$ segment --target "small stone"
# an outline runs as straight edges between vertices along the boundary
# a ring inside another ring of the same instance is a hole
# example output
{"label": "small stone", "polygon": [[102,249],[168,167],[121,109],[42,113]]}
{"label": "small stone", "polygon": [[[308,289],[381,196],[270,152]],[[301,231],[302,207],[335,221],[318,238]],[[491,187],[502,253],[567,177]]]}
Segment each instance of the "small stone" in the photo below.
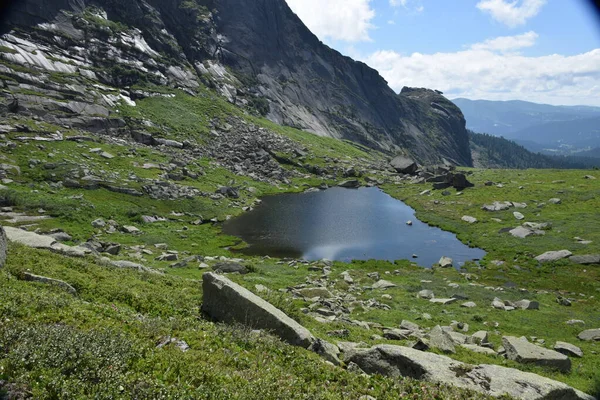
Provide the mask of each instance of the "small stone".
{"label": "small stone", "polygon": [[121,230],[126,233],[131,234],[139,233],[140,231],[137,227],[133,226],[123,226]]}
{"label": "small stone", "polygon": [[471,216],[464,216],[460,219],[463,219],[461,220],[470,224],[477,223],[478,221],[477,219]]}
{"label": "small stone", "polygon": [[514,217],[518,220],[522,220],[526,218],[525,217],[522,213],[518,212],[513,212]]}
{"label": "small stone", "polygon": [[418,292],[417,297],[425,299],[432,299],[435,297],[433,291],[429,290],[422,290]]}
{"label": "small stone", "polygon": [[553,198],[547,201],[549,202],[549,203],[557,205],[562,203],[561,199],[557,198]]}
{"label": "small stone", "polygon": [[461,307],[468,308],[473,308],[477,307],[476,303],[472,302],[468,302],[461,304]]}
{"label": "small stone", "polygon": [[97,220],[92,221],[92,226],[95,228],[101,228],[105,226],[106,226],[106,222],[101,218],[95,219]]}

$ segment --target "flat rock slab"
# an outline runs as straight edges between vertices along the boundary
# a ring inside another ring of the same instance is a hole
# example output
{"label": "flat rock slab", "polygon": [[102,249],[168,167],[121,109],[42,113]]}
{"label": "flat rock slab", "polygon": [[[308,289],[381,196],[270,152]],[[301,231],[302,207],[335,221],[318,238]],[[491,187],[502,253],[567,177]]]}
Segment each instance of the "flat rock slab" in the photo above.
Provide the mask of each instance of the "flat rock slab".
{"label": "flat rock slab", "polygon": [[390,288],[398,286],[397,285],[391,282],[384,280],[380,280],[371,286],[374,289],[383,289]]}
{"label": "flat rock slab", "polygon": [[506,336],[502,340],[508,359],[521,363],[552,367],[564,372],[569,372],[571,368],[571,361],[567,356],[556,351],[549,350],[529,342],[525,339],[516,337]]}
{"label": "flat rock slab", "polygon": [[25,272],[23,275],[23,280],[32,282],[36,282],[59,287],[64,290],[73,295],[78,294],[75,288],[69,284],[61,280],[40,276]]}
{"label": "flat rock slab", "polygon": [[482,347],[474,344],[461,344],[461,347],[477,353],[488,355],[497,356],[497,352],[492,349],[486,347]]}
{"label": "flat rock slab", "polygon": [[453,303],[457,301],[457,299],[455,298],[443,299],[445,298],[433,298],[429,300],[432,303],[445,305]]}
{"label": "flat rock slab", "polygon": [[572,256],[568,259],[574,263],[583,265],[600,264],[600,254],[597,254],[593,255],[588,255]]}
{"label": "flat rock slab", "polygon": [[524,400],[547,400],[551,399],[576,400],[594,400],[594,398],[562,383],[531,373],[523,372],[515,369],[492,365],[482,365],[474,366],[462,363],[445,356],[421,351],[406,347],[390,345],[380,345],[367,349],[355,349],[350,351],[345,359],[347,363],[353,362],[368,374],[378,374],[395,378],[406,377],[436,383],[441,383],[472,390],[488,395],[498,397],[505,395]]}
{"label": "flat rock slab", "polygon": [[228,323],[238,323],[249,326],[255,329],[263,329],[271,332],[287,343],[305,348],[309,348],[315,339],[309,331],[271,304],[246,289],[223,276],[212,273],[204,273],[203,278],[203,298],[202,311],[216,320]]}
{"label": "flat rock slab", "polygon": [[600,341],[600,329],[591,329],[581,332],[578,336],[579,339],[585,341]]}
{"label": "flat rock slab", "polygon": [[9,227],[5,227],[6,235],[9,240],[33,248],[50,250],[64,255],[76,257],[82,257],[92,252],[89,249],[77,246],[68,246],[58,242],[55,238],[38,234],[33,232],[29,232],[18,228]]}
{"label": "flat rock slab", "polygon": [[554,350],[558,351],[559,352],[568,356],[576,357],[580,358],[583,357],[583,353],[581,349],[578,347],[572,344],[559,341],[555,343]]}
{"label": "flat rock slab", "polygon": [[531,236],[540,236],[545,235],[545,231],[541,230],[537,230],[528,228],[523,226],[519,226],[509,231],[509,233],[513,236],[519,238],[523,238],[521,239]]}
{"label": "flat rock slab", "polygon": [[566,258],[572,256],[572,253],[568,250],[562,250],[558,251],[550,251],[542,254],[534,258],[538,261],[543,263],[546,262],[550,262],[555,261]]}

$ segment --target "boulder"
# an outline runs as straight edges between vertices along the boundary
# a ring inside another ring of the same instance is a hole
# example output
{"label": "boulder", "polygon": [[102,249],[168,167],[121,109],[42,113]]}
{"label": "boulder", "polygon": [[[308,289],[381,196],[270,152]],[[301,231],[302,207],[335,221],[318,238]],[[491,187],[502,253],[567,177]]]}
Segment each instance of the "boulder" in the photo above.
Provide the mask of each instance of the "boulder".
{"label": "boulder", "polygon": [[453,266],[453,261],[451,258],[443,256],[444,257],[441,257],[438,263],[440,267],[444,268],[448,268]]}
{"label": "boulder", "polygon": [[305,348],[309,348],[315,340],[311,333],[305,328],[269,303],[224,276],[209,272],[203,275],[203,296],[202,311],[217,321],[229,323],[240,323],[256,329],[263,329],[271,332],[287,343]]}
{"label": "boulder", "polygon": [[7,249],[7,239],[6,234],[4,229],[1,225],[0,228],[0,269],[2,269],[3,268],[6,261]]}
{"label": "boulder", "polygon": [[346,181],[341,182],[337,185],[340,187],[349,188],[358,188],[361,186],[360,181],[356,180],[348,180]]}
{"label": "boulder", "polygon": [[59,243],[53,238],[49,236],[40,235],[36,233],[23,230],[18,228],[10,227],[5,227],[4,230],[6,234],[6,238],[11,241],[33,248],[50,250],[64,255],[78,257],[82,257],[91,252],[89,249],[77,246],[69,246]]}
{"label": "boulder", "polygon": [[417,297],[419,298],[428,299],[432,299],[436,296],[434,296],[434,292],[431,290],[429,290],[425,289],[427,290],[422,290],[418,292]]}
{"label": "boulder", "polygon": [[521,300],[514,303],[516,308],[518,308],[526,310],[539,310],[539,303],[535,301],[532,301],[524,299],[525,300]]}
{"label": "boulder", "polygon": [[232,262],[224,262],[220,263],[217,263],[211,268],[215,271],[223,273],[238,273],[243,275],[249,273],[248,269],[244,266],[238,263]]}
{"label": "boulder", "polygon": [[432,329],[429,334],[429,343],[430,347],[438,349],[446,353],[454,353],[456,352],[453,340],[449,333],[445,331],[438,325]]}
{"label": "boulder", "polygon": [[461,220],[470,224],[477,223],[478,221],[477,219],[471,216],[466,216],[466,215],[462,217]]}
{"label": "boulder", "polygon": [[545,231],[541,230],[532,229],[524,226],[519,226],[509,231],[509,233],[513,236],[519,238],[523,238],[521,239],[531,236],[536,235],[538,236],[545,235]]}
{"label": "boulder", "polygon": [[342,363],[339,358],[340,351],[338,347],[324,340],[320,339],[317,339],[310,345],[309,350],[314,352],[321,356],[325,360],[330,362],[335,365],[340,366]]}
{"label": "boulder", "polygon": [[596,254],[594,255],[590,255],[570,256],[569,260],[574,263],[583,265],[600,264],[600,254]]}
{"label": "boulder", "polygon": [[433,298],[429,300],[431,303],[438,304],[447,305],[455,302],[458,300],[455,298]]}
{"label": "boulder", "polygon": [[488,355],[497,356],[497,352],[492,349],[486,347],[482,347],[477,345],[471,344],[461,344],[460,346],[471,351],[482,354]]}
{"label": "boulder", "polygon": [[408,330],[402,329],[384,329],[383,332],[383,337],[389,340],[406,340],[412,332]]}
{"label": "boulder", "polygon": [[534,258],[536,260],[542,263],[555,261],[566,258],[571,256],[572,254],[570,251],[566,250],[562,250],[558,251],[550,251],[542,254]]}
{"label": "boulder", "polygon": [[554,350],[558,352],[559,352],[568,356],[576,357],[580,358],[583,357],[583,353],[581,349],[578,347],[572,344],[564,342],[558,341],[555,343]]}
{"label": "boulder", "polygon": [[36,275],[26,272],[24,272],[22,276],[24,281],[36,282],[44,284],[56,286],[64,290],[73,295],[78,294],[75,288],[69,284],[61,280]]}
{"label": "boulder", "polygon": [[525,217],[522,213],[518,212],[513,212],[513,216],[518,220],[522,220],[526,218]]}
{"label": "boulder", "polygon": [[529,342],[524,338],[505,336],[502,340],[506,353],[508,359],[525,364],[533,364],[541,366],[545,366],[555,368],[563,372],[569,372],[571,368],[571,360],[566,356],[556,351],[549,350]]}
{"label": "boulder", "polygon": [[407,330],[412,332],[416,332],[420,331],[420,327],[416,324],[412,322],[406,320],[402,320],[400,326],[401,329]]}
{"label": "boulder", "polygon": [[399,173],[412,175],[416,173],[418,167],[415,161],[407,157],[403,156],[398,156],[391,160],[390,165]]}
{"label": "boulder", "polygon": [[384,280],[380,280],[375,283],[372,286],[373,289],[385,289],[390,288],[398,286],[397,285],[391,282]]}
{"label": "boulder", "polygon": [[369,374],[378,374],[395,378],[406,377],[434,383],[446,384],[475,391],[494,397],[506,396],[526,400],[573,399],[594,400],[594,398],[562,383],[534,374],[495,365],[482,365],[474,366],[453,360],[446,356],[429,353],[406,347],[390,345],[379,345],[368,349],[356,349],[347,356],[345,361],[354,363],[362,370]]}
{"label": "boulder", "polygon": [[514,205],[510,202],[497,202],[497,201],[492,204],[484,205],[482,206],[482,210],[491,212],[508,210],[510,208]]}
{"label": "boulder", "polygon": [[332,298],[333,296],[331,292],[325,288],[321,287],[315,287],[313,288],[304,288],[299,290],[298,293],[302,296],[306,298],[313,298],[317,297],[321,298],[326,299]]}
{"label": "boulder", "polygon": [[600,329],[591,329],[581,332],[578,336],[579,339],[585,341],[600,341]]}
{"label": "boulder", "polygon": [[478,345],[479,346],[489,343],[488,335],[488,331],[478,331],[471,335],[471,336],[468,340],[469,343]]}

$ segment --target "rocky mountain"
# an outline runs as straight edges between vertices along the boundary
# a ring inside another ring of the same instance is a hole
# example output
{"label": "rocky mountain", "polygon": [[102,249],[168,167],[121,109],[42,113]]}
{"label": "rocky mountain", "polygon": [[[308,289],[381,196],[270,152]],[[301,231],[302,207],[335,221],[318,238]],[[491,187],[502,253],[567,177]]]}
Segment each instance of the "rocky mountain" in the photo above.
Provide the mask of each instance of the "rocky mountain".
{"label": "rocky mountain", "polygon": [[198,95],[198,88],[205,86],[215,89],[232,103],[254,113],[264,115],[275,122],[313,132],[319,135],[347,139],[391,154],[400,153],[412,156],[424,164],[445,162],[462,165],[472,165],[464,117],[460,110],[438,91],[406,88],[398,95],[376,71],[333,50],[322,43],[302,23],[283,0],[133,0],[125,2],[114,0],[22,0],[4,6],[0,42],[0,73],[3,83],[4,111],[15,112],[27,110],[50,122],[112,135],[143,137],[146,127],[132,124],[117,113],[120,104],[135,104],[136,99],[162,95],[161,86],[177,87],[193,96]]}
{"label": "rocky mountain", "polygon": [[535,129],[542,130],[543,126],[568,121],[580,121],[600,117],[600,107],[578,106],[557,106],[520,101],[500,101],[472,100],[459,98],[452,100],[462,111],[466,117],[468,129],[477,132],[501,136],[512,139],[522,139],[520,131]]}

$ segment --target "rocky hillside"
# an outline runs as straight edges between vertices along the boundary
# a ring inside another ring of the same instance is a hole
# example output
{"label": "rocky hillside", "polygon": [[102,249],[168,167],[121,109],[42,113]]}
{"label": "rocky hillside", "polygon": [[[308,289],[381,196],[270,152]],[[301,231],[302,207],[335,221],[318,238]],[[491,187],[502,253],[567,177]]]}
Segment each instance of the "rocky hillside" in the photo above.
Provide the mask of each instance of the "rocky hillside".
{"label": "rocky hillside", "polygon": [[406,153],[425,163],[447,162],[462,165],[472,164],[464,118],[460,110],[438,92],[424,89],[406,89],[397,95],[376,71],[331,49],[320,42],[288,7],[284,0],[135,0],[127,2],[108,0],[24,0],[6,7],[1,27],[3,35],[0,41],[1,64],[0,73],[4,87],[5,111],[34,110],[38,116],[51,122],[114,135],[142,135],[149,127],[133,125],[116,114],[119,104],[135,104],[136,100],[151,96],[161,96],[164,86],[180,88],[195,96],[199,87],[207,86],[216,90],[230,102],[278,123],[299,128],[325,136],[348,139],[389,153]]}

